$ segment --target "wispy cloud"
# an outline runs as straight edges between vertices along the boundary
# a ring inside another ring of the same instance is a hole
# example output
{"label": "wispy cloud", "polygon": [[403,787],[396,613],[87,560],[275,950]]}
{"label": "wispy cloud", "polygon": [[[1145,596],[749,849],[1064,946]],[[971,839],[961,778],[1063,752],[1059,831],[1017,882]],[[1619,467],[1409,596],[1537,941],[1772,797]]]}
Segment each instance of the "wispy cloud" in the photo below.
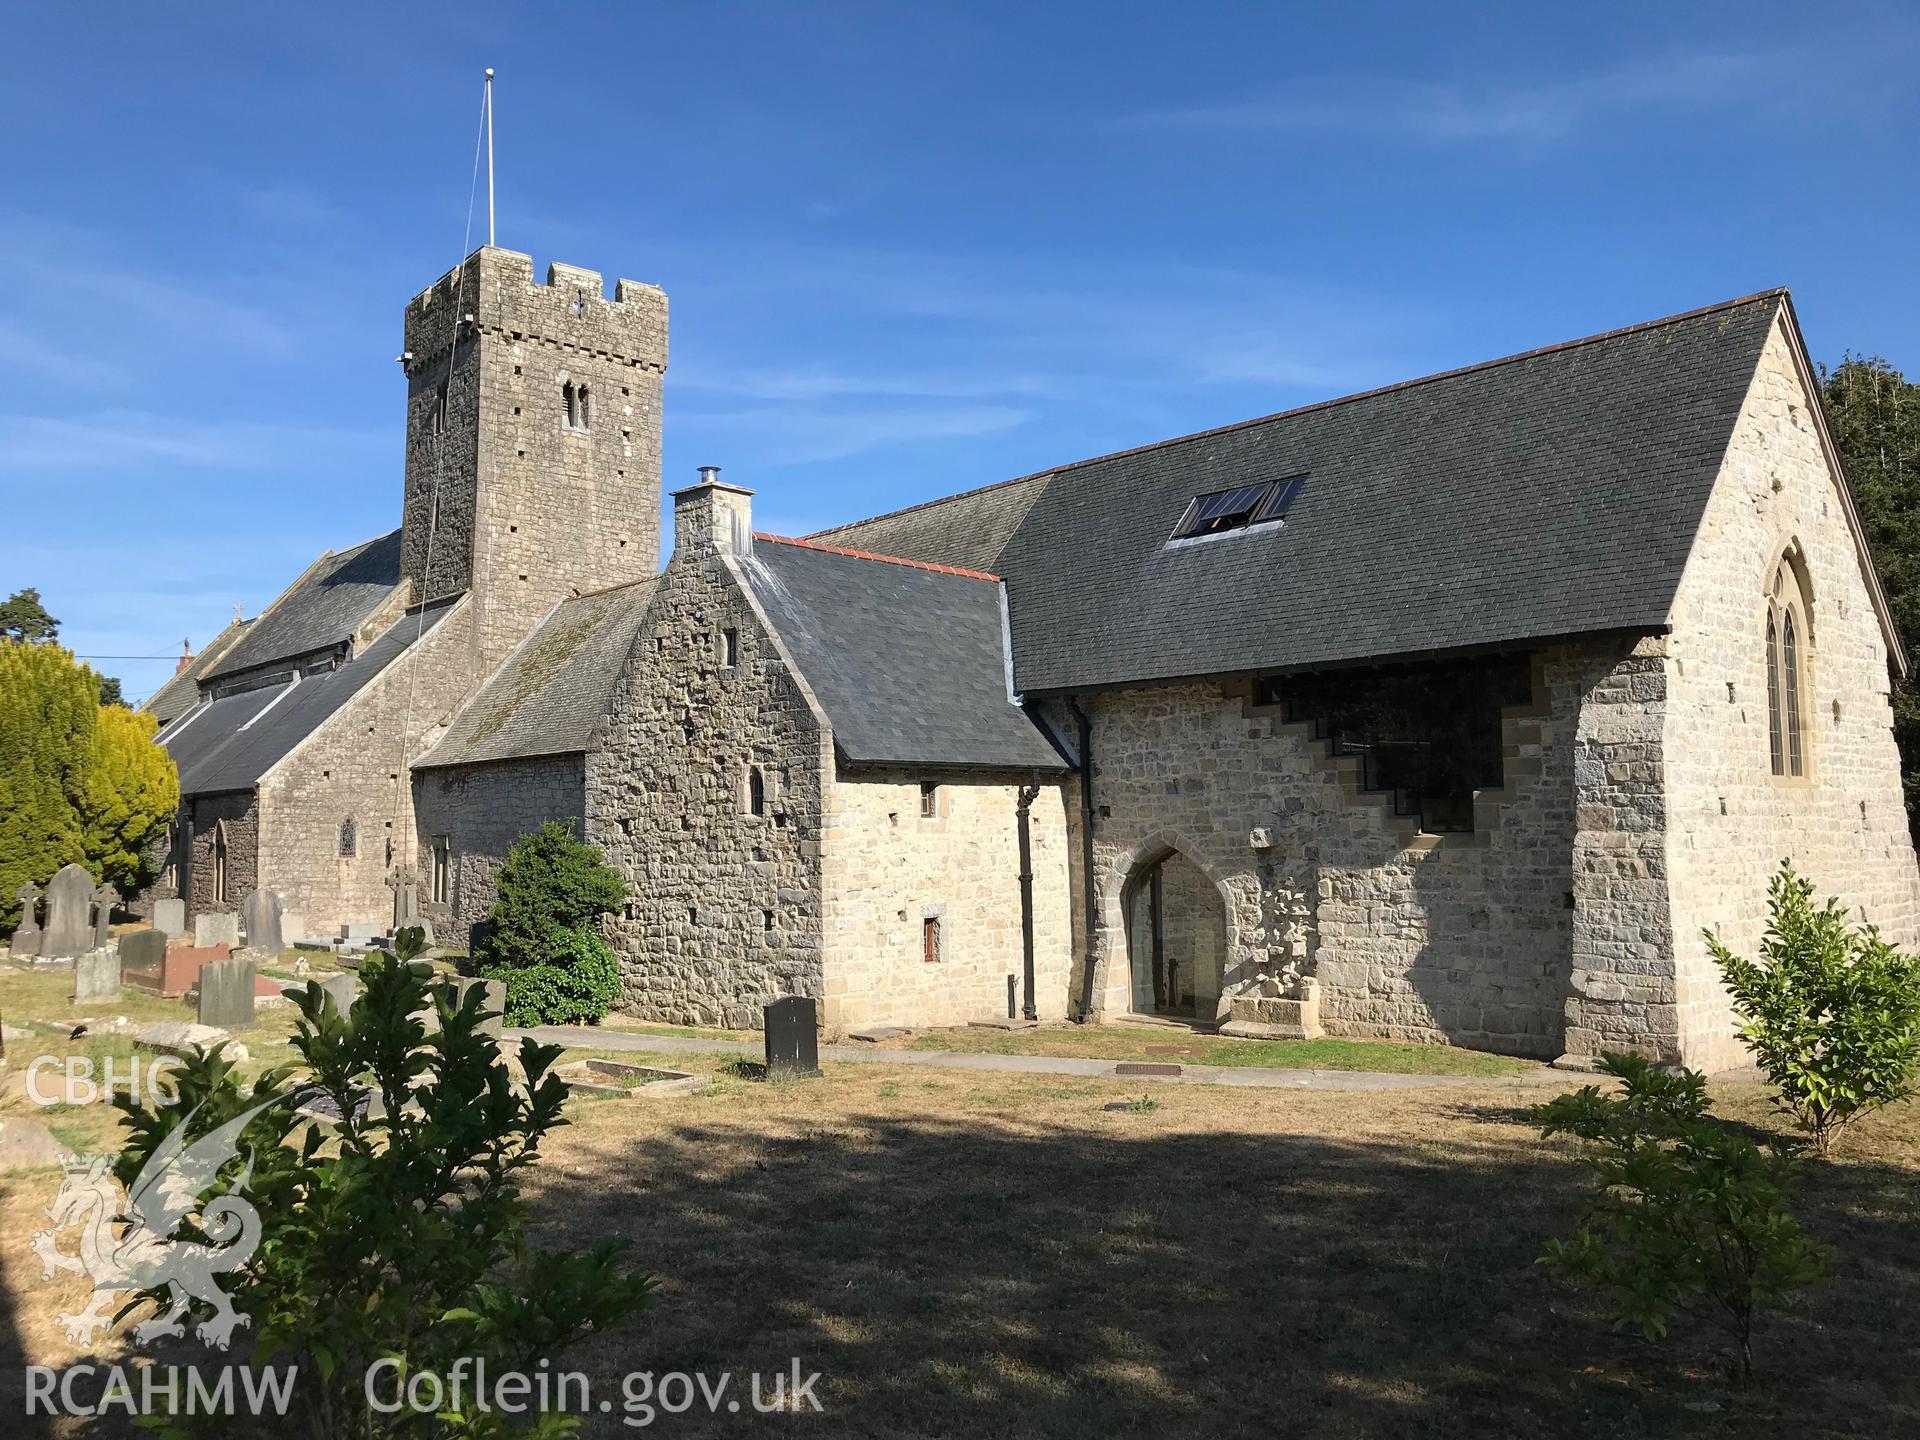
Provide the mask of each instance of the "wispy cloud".
{"label": "wispy cloud", "polygon": [[89,386],[123,383],[129,374],[125,367],[50,341],[9,320],[0,319],[0,366],[28,374],[57,378],[59,384]]}
{"label": "wispy cloud", "polygon": [[1003,405],[831,409],[771,407],[688,413],[678,417],[686,426],[728,437],[780,462],[799,464],[836,460],[876,450],[937,440],[977,437],[1008,432],[1031,418],[1031,410]]}
{"label": "wispy cloud", "polygon": [[323,447],[333,450],[387,444],[391,438],[383,432],[251,423],[215,424],[187,421],[141,411],[110,410],[73,418],[0,414],[0,473],[67,473],[118,469],[132,465],[172,465],[219,469],[261,467]]}
{"label": "wispy cloud", "polygon": [[1702,111],[1752,99],[1758,86],[1782,82],[1793,76],[1796,58],[1782,52],[1700,53],[1664,55],[1543,84],[1508,85],[1427,81],[1364,75],[1297,83],[1280,92],[1226,101],[1153,109],[1125,118],[1128,128],[1177,131],[1339,132],[1409,138],[1438,144],[1555,140],[1616,115]]}

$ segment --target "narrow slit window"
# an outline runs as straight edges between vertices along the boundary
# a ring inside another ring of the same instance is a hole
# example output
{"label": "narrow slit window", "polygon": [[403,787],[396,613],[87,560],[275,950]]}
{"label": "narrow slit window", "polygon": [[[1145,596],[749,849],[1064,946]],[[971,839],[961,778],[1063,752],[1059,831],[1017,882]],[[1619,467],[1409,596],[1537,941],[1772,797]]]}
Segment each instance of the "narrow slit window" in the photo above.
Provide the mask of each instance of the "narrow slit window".
{"label": "narrow slit window", "polygon": [[449,903],[451,888],[450,840],[444,835],[433,840],[431,896],[433,902],[439,904]]}
{"label": "narrow slit window", "polygon": [[1769,614],[1766,627],[1766,656],[1768,715],[1771,771],[1775,776],[1784,774],[1782,735],[1780,680],[1777,647],[1777,626],[1773,615]]}
{"label": "narrow slit window", "polygon": [[213,850],[213,882],[214,900],[216,904],[223,904],[227,902],[229,883],[229,867],[228,844],[225,824],[222,820],[216,825]]}
{"label": "narrow slit window", "polygon": [[1793,776],[1804,775],[1800,713],[1799,657],[1794,614],[1790,611],[1784,616],[1781,645],[1784,676],[1784,694],[1783,707],[1787,741],[1788,773]]}
{"label": "narrow slit window", "polygon": [[923,921],[923,962],[928,963],[939,963],[942,958],[942,931],[941,922],[938,917],[925,917]]}
{"label": "narrow slit window", "polygon": [[728,628],[722,631],[721,662],[724,667],[730,669],[735,668],[738,663],[738,633],[736,629]]}
{"label": "narrow slit window", "polygon": [[764,816],[766,812],[766,784],[763,772],[759,767],[751,767],[748,774],[747,789],[747,810],[751,816]]}

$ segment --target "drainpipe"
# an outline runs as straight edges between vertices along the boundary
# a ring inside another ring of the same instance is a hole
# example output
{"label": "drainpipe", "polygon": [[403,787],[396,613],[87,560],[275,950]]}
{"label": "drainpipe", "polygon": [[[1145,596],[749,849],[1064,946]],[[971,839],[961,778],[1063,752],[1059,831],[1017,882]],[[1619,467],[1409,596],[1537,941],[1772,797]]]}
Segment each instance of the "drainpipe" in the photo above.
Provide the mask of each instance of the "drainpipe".
{"label": "drainpipe", "polygon": [[1037,1021],[1033,903],[1033,878],[1031,858],[1030,808],[1042,789],[1036,781],[1020,787],[1017,806],[1020,896],[1023,945],[1024,1019],[1030,1022]]}
{"label": "drainpipe", "polygon": [[1096,945],[1096,883],[1094,867],[1094,821],[1092,735],[1092,722],[1075,696],[1068,703],[1077,722],[1081,788],[1082,856],[1085,926],[1085,944],[1083,984],[1076,1022],[1085,1024],[1092,1019]]}

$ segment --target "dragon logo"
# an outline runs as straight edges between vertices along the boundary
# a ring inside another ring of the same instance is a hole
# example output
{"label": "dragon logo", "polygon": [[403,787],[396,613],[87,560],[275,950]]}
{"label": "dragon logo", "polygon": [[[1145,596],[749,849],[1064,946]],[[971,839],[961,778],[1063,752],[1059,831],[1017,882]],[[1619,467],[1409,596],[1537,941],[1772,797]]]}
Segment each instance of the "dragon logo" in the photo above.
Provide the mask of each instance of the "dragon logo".
{"label": "dragon logo", "polygon": [[[96,1331],[113,1323],[112,1306],[117,1294],[167,1287],[170,1308],[135,1327],[135,1339],[142,1343],[187,1333],[182,1318],[193,1299],[213,1305],[215,1313],[195,1326],[196,1338],[217,1349],[227,1349],[235,1327],[250,1324],[250,1316],[236,1312],[215,1277],[244,1265],[258,1247],[262,1230],[258,1210],[242,1196],[252,1172],[252,1154],[227,1193],[211,1198],[194,1218],[203,1241],[173,1238],[225,1165],[238,1156],[240,1136],[255,1116],[274,1102],[269,1099],[190,1143],[187,1139],[197,1108],[162,1141],[129,1187],[124,1215],[108,1155],[68,1156],[63,1183],[47,1213],[54,1225],[34,1235],[30,1248],[41,1260],[45,1279],[60,1271],[91,1276],[95,1288],[86,1309],[57,1316],[73,1343],[87,1345]],[[78,1254],[61,1252],[55,1240],[62,1229],[80,1226]]]}

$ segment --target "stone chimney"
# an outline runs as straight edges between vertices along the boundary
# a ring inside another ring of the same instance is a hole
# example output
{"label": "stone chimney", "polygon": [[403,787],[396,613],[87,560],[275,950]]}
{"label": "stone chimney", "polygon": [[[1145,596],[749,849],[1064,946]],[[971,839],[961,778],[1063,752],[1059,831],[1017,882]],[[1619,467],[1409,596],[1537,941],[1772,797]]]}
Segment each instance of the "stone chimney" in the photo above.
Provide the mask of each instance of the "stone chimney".
{"label": "stone chimney", "polygon": [[190,639],[183,638],[183,652],[177,661],[175,674],[177,676],[185,672],[193,662],[195,657],[190,647]]}
{"label": "stone chimney", "polygon": [[752,550],[751,490],[724,483],[719,478],[719,466],[699,466],[700,479],[696,484],[673,492],[676,554],[694,556],[710,553],[749,555]]}

